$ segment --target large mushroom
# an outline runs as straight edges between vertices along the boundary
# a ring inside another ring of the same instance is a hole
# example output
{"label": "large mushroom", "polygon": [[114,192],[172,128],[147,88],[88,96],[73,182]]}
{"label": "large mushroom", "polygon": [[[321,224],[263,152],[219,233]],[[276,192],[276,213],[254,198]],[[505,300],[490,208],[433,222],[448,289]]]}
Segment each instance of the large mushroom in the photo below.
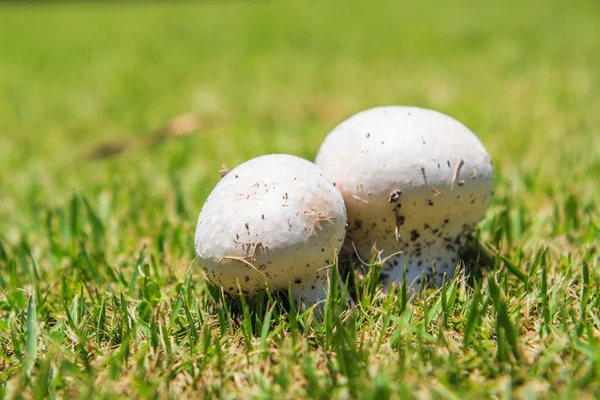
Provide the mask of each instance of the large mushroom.
{"label": "large mushroom", "polygon": [[493,196],[494,175],[490,158],[480,140],[466,127],[455,119],[435,111],[415,107],[388,106],[371,109],[358,113],[340,124],[327,136],[319,151],[316,162],[337,185],[345,200],[348,214],[347,250],[355,251],[362,260],[370,260],[375,248],[384,262],[380,276],[385,290],[389,291],[393,283],[400,284],[406,271],[406,284],[414,294],[424,279],[440,284],[444,276],[451,279],[460,260],[460,254],[477,223],[482,220]]}
{"label": "large mushroom", "polygon": [[268,287],[272,291],[290,291],[297,302],[307,308],[325,299],[329,270],[334,263],[337,251],[341,249],[345,237],[346,211],[343,198],[333,182],[313,163],[291,155],[273,154],[259,157],[243,163],[226,174],[210,194],[203,207],[198,219],[195,237],[195,247],[201,266],[211,281],[222,286],[229,293],[236,294],[240,291],[250,296],[262,288]]}

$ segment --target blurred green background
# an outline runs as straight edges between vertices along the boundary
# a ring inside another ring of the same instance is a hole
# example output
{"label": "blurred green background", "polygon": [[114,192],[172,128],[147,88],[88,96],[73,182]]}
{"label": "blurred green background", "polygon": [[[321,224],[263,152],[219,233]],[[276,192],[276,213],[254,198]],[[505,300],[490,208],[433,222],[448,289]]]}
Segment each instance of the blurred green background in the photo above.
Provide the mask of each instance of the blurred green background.
{"label": "blurred green background", "polygon": [[[167,199],[171,177],[177,177],[195,213],[219,176],[217,172],[223,161],[231,167],[251,157],[268,152],[285,152],[312,158],[325,134],[343,119],[360,110],[383,104],[416,105],[440,110],[464,122],[482,138],[502,174],[515,174],[526,165],[539,172],[539,180],[550,181],[568,167],[575,174],[582,168],[599,168],[597,135],[600,124],[600,84],[599,3],[595,1],[447,2],[426,0],[418,2],[251,2],[235,1],[188,3],[112,3],[4,4],[0,6],[0,212],[3,234],[13,234],[29,223],[23,206],[59,204],[75,192],[84,191],[92,198],[106,191],[138,195],[157,206]],[[192,111],[208,122],[198,133],[149,150],[133,151],[107,161],[85,162],[85,155],[100,142],[144,134],[164,124],[170,117]]]}

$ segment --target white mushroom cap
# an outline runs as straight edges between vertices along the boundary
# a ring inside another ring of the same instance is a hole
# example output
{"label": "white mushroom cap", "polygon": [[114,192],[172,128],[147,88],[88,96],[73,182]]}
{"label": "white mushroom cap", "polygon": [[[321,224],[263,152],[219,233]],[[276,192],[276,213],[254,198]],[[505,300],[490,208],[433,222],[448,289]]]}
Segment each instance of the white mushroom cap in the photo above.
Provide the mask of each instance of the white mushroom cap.
{"label": "white mushroom cap", "polygon": [[434,277],[439,285],[443,276],[452,277],[459,261],[460,252],[475,226],[484,216],[493,196],[493,172],[490,158],[483,145],[469,129],[455,119],[435,111],[413,107],[389,106],[370,109],[356,114],[340,124],[327,136],[319,151],[316,162],[334,181],[344,197],[348,213],[347,250],[356,248],[358,255],[364,260],[369,260],[374,246],[381,252],[380,257],[385,260],[381,274],[385,289],[389,290],[392,284],[402,282],[405,263],[407,285],[415,291],[425,275],[428,280]]}
{"label": "white mushroom cap", "polygon": [[273,154],[259,157],[243,163],[228,173],[216,186],[206,201],[199,216],[195,238],[195,246],[199,261],[209,279],[219,284],[228,292],[235,294],[240,290],[246,294],[252,294],[260,288],[268,287],[272,291],[291,289],[296,301],[305,306],[311,306],[325,299],[329,268],[335,261],[336,252],[341,249],[345,237],[346,211],[343,198],[333,182],[313,163],[291,155]]}

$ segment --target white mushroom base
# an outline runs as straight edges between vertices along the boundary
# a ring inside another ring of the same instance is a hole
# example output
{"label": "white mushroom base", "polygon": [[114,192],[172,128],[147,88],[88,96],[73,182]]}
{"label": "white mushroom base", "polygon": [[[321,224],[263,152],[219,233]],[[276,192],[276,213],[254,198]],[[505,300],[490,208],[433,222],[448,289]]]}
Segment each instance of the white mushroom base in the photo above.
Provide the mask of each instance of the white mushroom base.
{"label": "white mushroom base", "polygon": [[434,253],[424,254],[418,259],[411,259],[401,254],[393,255],[386,259],[382,267],[380,278],[385,293],[389,293],[394,285],[397,289],[402,286],[404,275],[406,273],[406,286],[410,297],[417,294],[423,284],[427,286],[434,285],[441,286],[444,280],[448,281],[454,277],[460,259],[458,253],[443,251],[439,251]]}
{"label": "white mushroom base", "polygon": [[[438,185],[441,191],[436,195],[430,188],[405,188],[400,195],[395,196],[379,194],[374,191],[364,197],[373,207],[365,208],[362,199],[346,196],[349,216],[345,249],[350,252],[358,251],[358,256],[363,260],[368,260],[374,255],[384,261],[380,277],[386,291],[390,291],[392,284],[401,285],[406,266],[406,287],[418,291],[423,280],[430,284],[440,285],[444,279],[449,280],[454,276],[457,266],[461,260],[460,256],[478,222],[482,216],[481,212],[471,213],[471,207],[487,206],[492,196],[489,185],[473,188],[466,185],[451,188]],[[380,253],[373,254],[374,249]]]}

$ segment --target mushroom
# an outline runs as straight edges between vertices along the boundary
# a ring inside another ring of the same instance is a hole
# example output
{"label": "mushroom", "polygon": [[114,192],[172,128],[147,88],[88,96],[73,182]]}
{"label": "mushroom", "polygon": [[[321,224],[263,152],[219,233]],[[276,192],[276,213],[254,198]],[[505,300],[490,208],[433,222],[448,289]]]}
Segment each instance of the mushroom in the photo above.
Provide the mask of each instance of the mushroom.
{"label": "mushroom", "polygon": [[439,112],[415,107],[387,106],[374,108],[358,113],[340,124],[325,138],[315,161],[337,185],[344,198],[349,216],[345,249],[355,251],[362,260],[369,260],[374,248],[383,262],[380,278],[388,292],[394,283],[400,284],[406,271],[406,284],[413,296],[424,279],[440,285],[444,276],[451,279],[460,260],[460,254],[477,223],[482,220],[493,196],[494,176],[490,157],[477,137],[466,127],[456,120]]}
{"label": "mushroom", "polygon": [[227,293],[252,295],[259,289],[267,287],[273,291],[290,291],[297,303],[305,308],[325,300],[329,269],[335,262],[336,252],[341,249],[345,237],[346,211],[343,198],[333,182],[313,163],[291,155],[271,154],[252,159],[235,168],[222,178],[206,200],[198,219],[195,237],[195,249],[202,267],[208,279],[222,286]]}

